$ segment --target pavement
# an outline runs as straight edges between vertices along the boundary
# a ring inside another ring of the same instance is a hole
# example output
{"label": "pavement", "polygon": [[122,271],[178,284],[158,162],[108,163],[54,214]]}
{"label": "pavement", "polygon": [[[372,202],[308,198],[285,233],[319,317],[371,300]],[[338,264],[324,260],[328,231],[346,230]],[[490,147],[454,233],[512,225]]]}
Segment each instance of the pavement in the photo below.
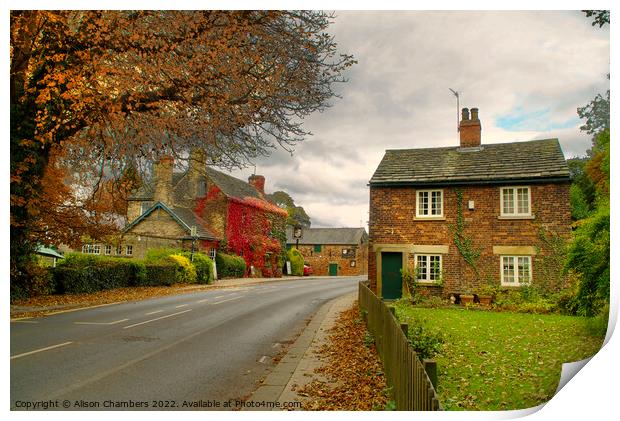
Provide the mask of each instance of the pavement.
{"label": "pavement", "polygon": [[[328,302],[321,307],[304,330],[279,363],[265,379],[261,385],[246,402],[252,405],[245,410],[297,410],[302,408],[292,406],[291,402],[303,402],[306,398],[300,395],[296,391],[314,380],[327,381],[320,373],[315,373],[316,369],[325,365],[318,352],[324,344],[328,342],[329,331],[335,324],[341,312],[350,308],[358,297],[357,292],[351,292]],[[279,408],[275,406],[262,406],[263,402],[268,403],[279,402]]]}
{"label": "pavement", "polygon": [[[294,343],[277,369],[280,374],[285,366],[294,374],[307,349],[309,334],[313,338],[328,311],[323,305],[342,295],[354,295],[361,277],[335,278],[306,277],[301,279],[271,281],[240,285],[235,280],[227,280],[230,288],[199,290],[187,293],[89,308],[30,319],[11,320],[10,363],[11,409],[29,409],[25,405],[45,402],[56,405],[67,403],[66,407],[51,407],[47,409],[211,409],[220,410],[240,408],[216,406],[233,400],[243,402],[248,398],[264,378],[274,379],[272,370],[289,343]],[[110,403],[134,407],[109,407]],[[157,407],[161,403],[177,406]],[[150,406],[136,407],[146,402]]]}

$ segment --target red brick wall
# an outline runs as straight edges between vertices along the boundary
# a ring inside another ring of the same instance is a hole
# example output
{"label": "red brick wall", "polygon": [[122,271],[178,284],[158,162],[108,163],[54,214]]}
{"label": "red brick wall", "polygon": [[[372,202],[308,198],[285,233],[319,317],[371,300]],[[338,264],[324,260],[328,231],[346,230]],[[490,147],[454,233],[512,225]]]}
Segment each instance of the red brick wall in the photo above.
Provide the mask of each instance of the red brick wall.
{"label": "red brick wall", "polygon": [[[371,286],[376,292],[377,282],[376,254],[373,250],[374,244],[433,245],[449,245],[449,253],[442,256],[442,264],[444,283],[444,293],[462,290],[465,285],[473,287],[491,281],[500,284],[500,258],[492,252],[492,246],[526,246],[541,247],[540,252],[532,258],[533,282],[537,283],[537,273],[540,274],[546,252],[540,237],[541,227],[567,238],[570,234],[570,222],[569,183],[530,184],[532,213],[536,219],[498,220],[500,213],[500,186],[488,186],[463,187],[463,215],[465,222],[465,236],[472,239],[474,248],[483,247],[477,265],[481,276],[476,276],[473,270],[464,260],[454,244],[452,231],[448,227],[456,223],[456,194],[454,188],[444,188],[444,221],[415,221],[416,189],[409,187],[370,187],[369,253],[368,272]],[[468,210],[468,200],[474,200],[476,208],[472,211]],[[409,254],[409,266],[413,268],[413,254]]]}
{"label": "red brick wall", "polygon": [[[338,276],[352,276],[363,275],[367,273],[368,263],[368,248],[367,243],[355,246],[351,245],[322,245],[320,252],[314,252],[314,245],[300,245],[299,250],[304,257],[305,264],[311,266],[313,270],[313,275],[321,276],[325,276],[329,275],[329,263],[338,263]],[[342,257],[342,249],[351,249],[355,247],[355,258]],[[351,260],[355,260],[356,265],[351,267]]]}

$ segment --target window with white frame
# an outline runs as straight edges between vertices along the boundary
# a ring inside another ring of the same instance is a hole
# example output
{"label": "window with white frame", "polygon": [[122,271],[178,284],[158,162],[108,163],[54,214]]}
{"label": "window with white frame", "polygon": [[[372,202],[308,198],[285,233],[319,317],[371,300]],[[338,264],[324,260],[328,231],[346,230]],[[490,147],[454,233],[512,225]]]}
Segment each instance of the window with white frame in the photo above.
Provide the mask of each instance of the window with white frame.
{"label": "window with white frame", "polygon": [[101,250],[101,246],[97,244],[87,244],[82,246],[82,253],[89,254],[94,254],[99,255]]}
{"label": "window with white frame", "polygon": [[428,255],[416,254],[415,258],[416,280],[419,282],[436,283],[440,281],[441,277],[441,255]]}
{"label": "window with white frame", "polygon": [[209,257],[214,261],[215,261],[216,255],[216,250],[215,248],[211,248],[209,251]]}
{"label": "window with white frame", "polygon": [[505,286],[518,286],[531,283],[532,273],[531,256],[501,256],[501,284]]}
{"label": "window with white frame", "polygon": [[417,193],[416,217],[443,217],[443,190],[419,190]]}
{"label": "window with white frame", "polygon": [[527,187],[502,187],[500,191],[501,192],[500,196],[501,216],[531,216],[531,201],[530,188],[526,186]]}
{"label": "window with white frame", "polygon": [[125,253],[127,256],[131,256],[133,253],[133,246],[131,245],[126,245]]}
{"label": "window with white frame", "polygon": [[120,245],[118,245],[116,249],[116,255],[122,255],[122,246]]}
{"label": "window with white frame", "polygon": [[111,255],[112,247],[111,245],[105,245],[104,248],[104,254],[107,255]]}

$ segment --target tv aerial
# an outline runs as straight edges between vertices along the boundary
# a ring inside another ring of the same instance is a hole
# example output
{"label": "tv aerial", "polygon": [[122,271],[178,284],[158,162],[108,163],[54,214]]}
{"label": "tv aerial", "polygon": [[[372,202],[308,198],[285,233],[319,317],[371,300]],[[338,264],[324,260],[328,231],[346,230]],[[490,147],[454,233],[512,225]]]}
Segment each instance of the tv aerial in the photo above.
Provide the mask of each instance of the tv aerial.
{"label": "tv aerial", "polygon": [[460,93],[450,88],[448,89],[453,93],[456,98],[457,101],[456,112],[457,132],[461,131],[460,130],[459,120],[460,104]]}

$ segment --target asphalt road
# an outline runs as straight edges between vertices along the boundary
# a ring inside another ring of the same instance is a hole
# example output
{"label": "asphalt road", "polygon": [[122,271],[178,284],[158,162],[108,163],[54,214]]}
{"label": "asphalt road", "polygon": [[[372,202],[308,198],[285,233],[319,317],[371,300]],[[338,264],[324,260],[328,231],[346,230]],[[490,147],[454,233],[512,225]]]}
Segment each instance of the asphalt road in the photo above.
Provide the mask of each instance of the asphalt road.
{"label": "asphalt road", "polygon": [[322,304],[336,297],[356,290],[361,277],[341,278],[309,278],[233,288],[204,291],[94,308],[11,323],[11,409],[22,409],[36,405],[36,409],[174,409],[226,409],[223,402],[247,398],[274,365],[272,358],[280,353],[299,333]]}

